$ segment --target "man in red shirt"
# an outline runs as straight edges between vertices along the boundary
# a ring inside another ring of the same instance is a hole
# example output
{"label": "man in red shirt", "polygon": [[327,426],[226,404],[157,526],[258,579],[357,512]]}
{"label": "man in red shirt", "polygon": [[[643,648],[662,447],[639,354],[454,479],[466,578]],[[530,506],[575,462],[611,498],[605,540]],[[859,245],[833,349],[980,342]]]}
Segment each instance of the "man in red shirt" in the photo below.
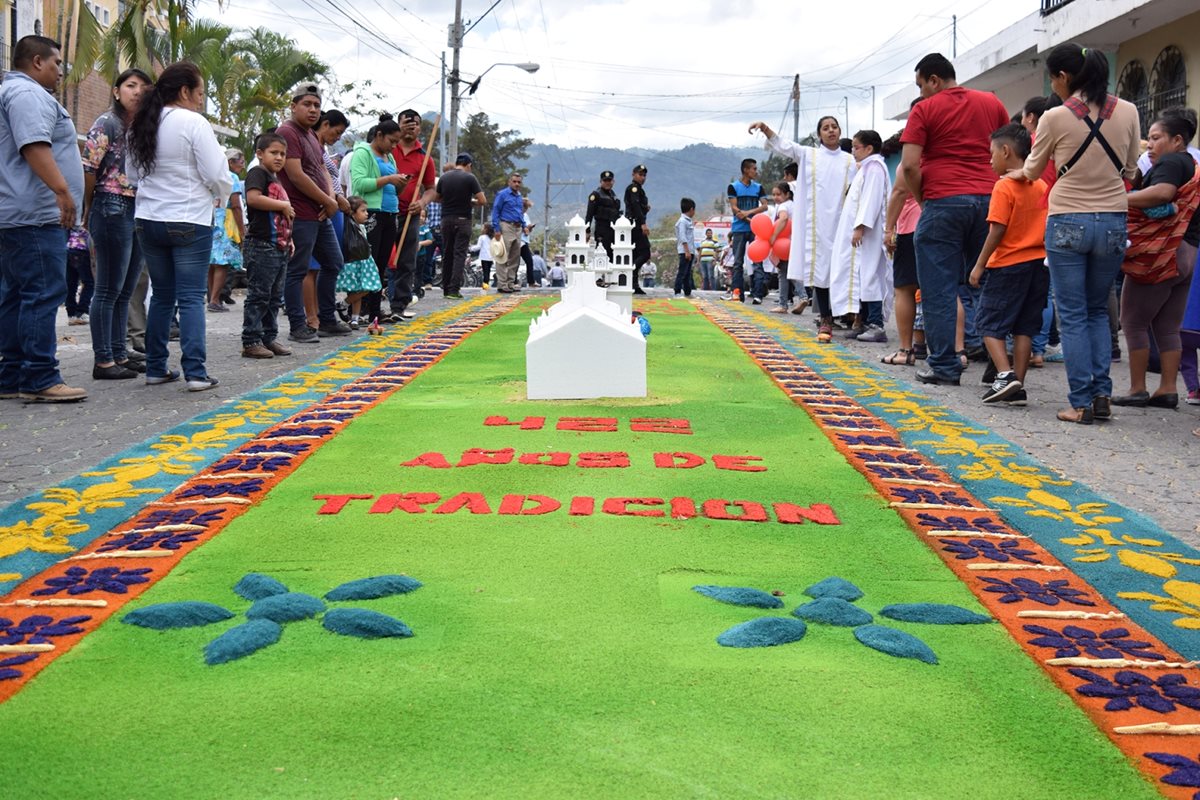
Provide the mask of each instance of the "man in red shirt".
{"label": "man in red shirt", "polygon": [[988,232],[987,214],[990,195],[996,180],[990,165],[990,139],[992,132],[1008,124],[1010,117],[1004,106],[994,95],[957,86],[953,64],[938,52],[923,57],[916,66],[916,83],[923,99],[912,110],[901,139],[903,150],[900,171],[912,194],[924,208],[914,238],[928,353],[927,367],[917,372],[918,381],[959,385],[962,366],[955,348],[958,295],[979,255]]}
{"label": "man in red shirt", "polygon": [[[414,177],[399,191],[398,200],[399,208],[398,227],[403,231],[406,216],[411,217],[403,241],[397,241],[398,254],[395,268],[389,271],[388,297],[392,314],[407,319],[414,315],[405,309],[412,302],[417,259],[421,210],[436,197],[435,181],[437,176],[436,166],[431,159],[426,160],[426,153],[419,139],[421,117],[414,109],[407,109],[399,113],[400,141],[393,150],[397,173]],[[418,185],[422,188],[418,196]]]}

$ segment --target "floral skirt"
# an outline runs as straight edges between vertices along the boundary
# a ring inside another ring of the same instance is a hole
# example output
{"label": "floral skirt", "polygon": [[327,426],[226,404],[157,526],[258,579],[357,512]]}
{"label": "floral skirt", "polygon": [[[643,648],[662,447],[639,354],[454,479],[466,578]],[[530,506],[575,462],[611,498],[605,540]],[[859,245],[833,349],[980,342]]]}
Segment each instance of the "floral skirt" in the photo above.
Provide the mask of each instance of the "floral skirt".
{"label": "floral skirt", "polygon": [[382,286],[377,265],[372,257],[360,260],[346,263],[338,275],[336,290],[343,292],[372,292],[381,290]]}

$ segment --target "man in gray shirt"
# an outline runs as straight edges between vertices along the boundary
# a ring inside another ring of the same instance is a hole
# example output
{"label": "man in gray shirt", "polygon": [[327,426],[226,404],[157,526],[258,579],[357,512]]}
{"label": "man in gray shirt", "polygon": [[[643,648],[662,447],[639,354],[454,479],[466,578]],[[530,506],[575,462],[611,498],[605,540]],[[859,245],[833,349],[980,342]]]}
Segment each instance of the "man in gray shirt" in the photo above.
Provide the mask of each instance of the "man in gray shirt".
{"label": "man in gray shirt", "polygon": [[65,296],[66,247],[68,231],[78,223],[78,209],[82,203],[83,173],[75,128],[66,110],[51,95],[61,79],[62,52],[59,43],[42,36],[25,36],[15,44],[12,59],[13,70],[5,75],[0,91],[0,321],[0,399],[20,399],[30,402],[70,402],[86,399],[86,390],[66,386],[60,375],[56,355],[56,314]]}

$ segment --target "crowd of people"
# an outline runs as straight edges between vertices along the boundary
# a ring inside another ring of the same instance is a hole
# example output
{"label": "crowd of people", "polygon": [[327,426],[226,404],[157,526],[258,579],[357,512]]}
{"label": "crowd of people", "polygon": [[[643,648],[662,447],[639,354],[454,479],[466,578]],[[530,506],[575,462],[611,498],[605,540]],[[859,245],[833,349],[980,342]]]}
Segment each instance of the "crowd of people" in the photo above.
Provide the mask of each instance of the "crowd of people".
{"label": "crowd of people", "polygon": [[[934,52],[916,64],[917,98],[903,132],[885,142],[873,129],[845,138],[836,117],[822,117],[812,146],[786,140],[761,121],[752,124],[768,151],[788,158],[783,180],[764,188],[751,157],[725,191],[732,222],[727,245],[694,229],[695,202],[683,197],[675,227],[676,295],[728,286],[728,299],[762,304],[773,281],[779,286],[776,313],[802,314],[813,306],[818,342],[831,342],[836,328],[858,341],[887,343],[885,324],[894,313],[900,347],[880,359],[887,365],[913,366],[924,383],[958,385],[970,361],[985,361],[983,402],[1024,405],[1030,368],[1064,360],[1069,392],[1060,420],[1084,424],[1112,418],[1112,405],[1178,407],[1177,378],[1182,371],[1188,403],[1199,404],[1200,290],[1192,285],[1200,230],[1195,111],[1176,107],[1159,112],[1143,142],[1137,108],[1107,92],[1108,61],[1102,52],[1064,43],[1046,56],[1052,95],[1032,99],[1013,116],[993,94],[960,87],[950,60]],[[472,249],[473,219],[488,206],[469,153],[459,153],[454,164],[435,165],[420,140],[420,114],[411,109],[384,116],[339,160],[330,151],[350,126],[344,114],[324,107],[319,85],[304,81],[292,90],[287,119],[256,137],[253,154],[222,148],[205,118],[205,80],[193,63],[170,64],[155,80],[136,68],[123,71],[112,87],[112,106],[90,126],[81,157],[72,120],[51,94],[61,77],[61,49],[45,36],[20,39],[0,94],[0,314],[19,323],[0,327],[0,396],[36,402],[77,401],[87,390],[66,385],[57,368],[54,322],[64,303],[70,324],[91,326],[95,381],[143,378],[150,386],[183,380],[191,392],[219,385],[207,369],[206,315],[230,311],[232,275],[244,281],[242,357],[266,359],[290,355],[290,346],[413,318],[412,304],[437,280],[433,254],[442,253],[440,287],[446,299],[460,298],[473,248],[482,264],[481,280],[508,294],[525,285],[563,285],[566,272],[530,249],[531,222],[520,171],[508,176]],[[614,222],[623,214],[631,220],[635,294],[652,279],[645,164],[638,164],[621,199],[607,169],[587,201],[588,234],[612,256]],[[1117,330],[1124,333],[1130,373],[1130,392],[1114,397],[1110,364],[1121,357]],[[168,364],[168,340],[177,336],[182,354],[179,371]],[[884,158],[899,153],[894,183]]]}

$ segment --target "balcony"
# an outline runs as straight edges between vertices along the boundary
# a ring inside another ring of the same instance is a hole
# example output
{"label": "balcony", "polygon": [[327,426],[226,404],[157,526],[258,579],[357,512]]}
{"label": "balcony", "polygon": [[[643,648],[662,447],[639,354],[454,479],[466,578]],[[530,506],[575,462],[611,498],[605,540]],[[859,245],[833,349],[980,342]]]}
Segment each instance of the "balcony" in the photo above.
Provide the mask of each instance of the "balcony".
{"label": "balcony", "polygon": [[1051,14],[1074,1],[1072,0],[1041,0],[1041,15],[1044,16]]}

